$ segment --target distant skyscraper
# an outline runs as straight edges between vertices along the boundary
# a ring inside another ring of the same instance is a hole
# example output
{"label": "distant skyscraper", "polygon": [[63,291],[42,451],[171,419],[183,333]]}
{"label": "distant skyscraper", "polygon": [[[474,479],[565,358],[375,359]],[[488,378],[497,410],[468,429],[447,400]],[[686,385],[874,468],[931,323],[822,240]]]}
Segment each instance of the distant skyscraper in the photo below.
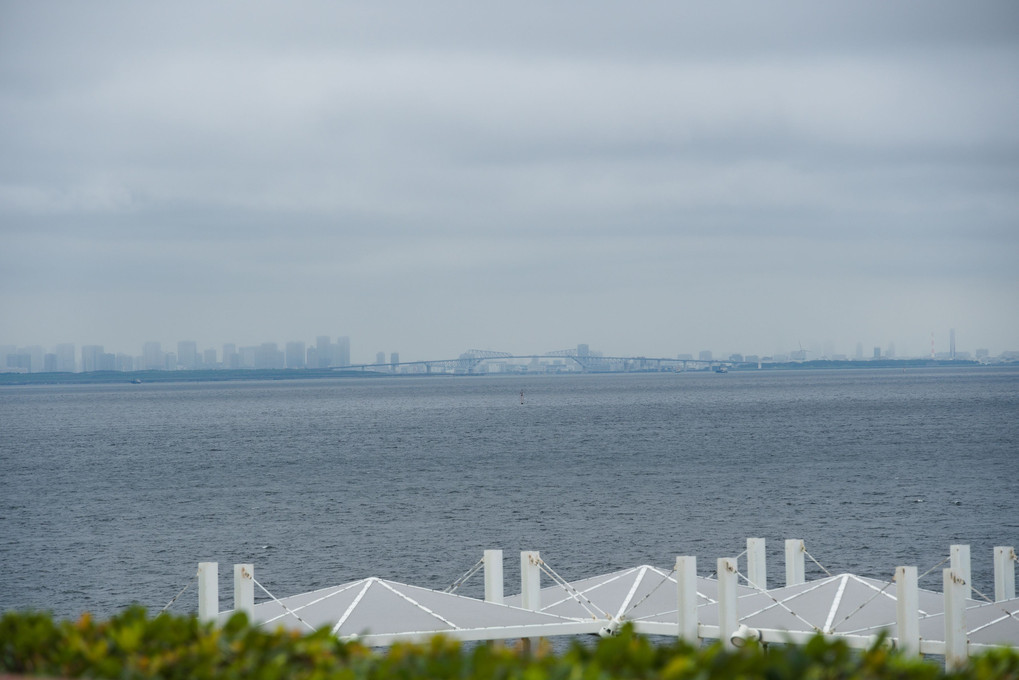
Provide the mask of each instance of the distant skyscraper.
{"label": "distant skyscraper", "polygon": [[711,361],[713,356],[712,351],[708,350],[704,350],[699,353],[699,360],[704,361]]}
{"label": "distant skyscraper", "polygon": [[143,344],[143,368],[146,370],[161,370],[165,368],[163,353],[159,342],[151,341]]}
{"label": "distant skyscraper", "polygon": [[397,352],[392,352],[390,356],[390,363],[395,365],[396,364],[400,363],[399,353]]}
{"label": "distant skyscraper", "polygon": [[179,341],[177,344],[177,360],[180,367],[186,370],[193,370],[197,368],[198,358],[197,345],[195,341]]}
{"label": "distant skyscraper", "polygon": [[222,348],[222,367],[225,369],[236,369],[240,368],[239,357],[235,343],[225,343]]}
{"label": "distant skyscraper", "polygon": [[317,360],[317,368],[325,368],[333,364],[333,346],[329,336],[319,336],[316,338]]}
{"label": "distant skyscraper", "polygon": [[81,363],[83,372],[91,372],[99,370],[100,360],[100,355],[102,355],[104,350],[103,346],[97,345],[82,346],[82,361]]}
{"label": "distant skyscraper", "polygon": [[286,368],[292,369],[303,368],[307,367],[306,360],[306,347],[304,342],[295,341],[286,343],[285,356],[286,354]]}
{"label": "distant skyscraper", "polygon": [[381,365],[381,364],[385,364],[385,352],[381,351],[376,353],[376,362],[374,363]]}
{"label": "distant skyscraper", "polygon": [[950,357],[952,360],[956,359],[956,349],[955,334],[955,330],[953,327],[950,331],[950,347],[949,351],[950,353]]}
{"label": "distant skyscraper", "polygon": [[863,360],[863,346],[862,342],[858,342],[856,346],[855,359],[858,360]]}
{"label": "distant skyscraper", "polygon": [[208,349],[204,350],[202,364],[204,369],[212,369],[216,368],[217,361],[216,356],[216,351],[213,347]]}
{"label": "distant skyscraper", "polygon": [[873,359],[877,360],[881,358],[881,349],[878,345],[873,348]]}

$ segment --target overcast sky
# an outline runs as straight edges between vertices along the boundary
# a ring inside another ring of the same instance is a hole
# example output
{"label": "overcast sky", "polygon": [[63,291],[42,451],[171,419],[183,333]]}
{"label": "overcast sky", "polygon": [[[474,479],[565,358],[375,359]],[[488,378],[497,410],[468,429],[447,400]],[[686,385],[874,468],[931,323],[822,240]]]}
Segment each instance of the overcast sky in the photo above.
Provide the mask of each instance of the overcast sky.
{"label": "overcast sky", "polygon": [[1019,350],[1019,3],[1003,2],[700,3],[15,2],[0,0],[0,344],[103,344],[107,351],[138,354],[144,341],[196,340],[200,348],[350,335],[355,362],[397,350],[405,360],[452,357],[471,347],[529,354],[586,344],[611,355],[669,356],[702,350],[767,354],[799,348],[854,354],[858,343],[915,354],[948,350],[948,330],[955,327],[958,349]]}

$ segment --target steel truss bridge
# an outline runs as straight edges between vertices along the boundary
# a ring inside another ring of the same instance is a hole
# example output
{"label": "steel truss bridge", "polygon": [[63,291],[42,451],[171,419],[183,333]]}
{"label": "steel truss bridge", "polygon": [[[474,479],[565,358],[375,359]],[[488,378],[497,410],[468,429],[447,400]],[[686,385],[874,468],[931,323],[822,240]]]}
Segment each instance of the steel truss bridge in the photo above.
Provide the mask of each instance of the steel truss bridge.
{"label": "steel truss bridge", "polygon": [[656,358],[638,356],[616,357],[581,355],[574,349],[554,351],[542,354],[517,355],[506,352],[470,349],[454,359],[429,360],[391,363],[360,364],[332,368],[338,371],[355,371],[389,373],[395,372],[404,367],[422,367],[425,374],[439,373],[469,375],[479,373],[478,369],[484,363],[490,361],[507,361],[564,359],[576,364],[582,372],[664,372],[702,369],[725,369],[745,363],[727,360]]}

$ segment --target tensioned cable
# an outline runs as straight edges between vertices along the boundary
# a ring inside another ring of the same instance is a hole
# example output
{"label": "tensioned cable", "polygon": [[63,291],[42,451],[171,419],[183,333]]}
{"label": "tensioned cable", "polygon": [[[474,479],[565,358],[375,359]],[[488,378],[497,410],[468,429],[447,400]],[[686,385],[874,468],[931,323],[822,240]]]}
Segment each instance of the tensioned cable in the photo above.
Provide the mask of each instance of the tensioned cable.
{"label": "tensioned cable", "polygon": [[259,582],[252,575],[251,580],[276,603],[282,607],[285,611],[293,616],[311,630],[314,631],[315,627],[305,621],[270,592]]}
{"label": "tensioned cable", "polygon": [[157,613],[162,613],[166,611],[169,607],[173,605],[178,598],[183,594],[198,577],[200,573],[196,572],[195,576],[190,579],[184,587]]}
{"label": "tensioned cable", "polygon": [[629,612],[633,610],[653,595],[663,584],[669,580],[672,575],[676,570],[674,566],[673,569],[661,579],[661,580],[653,589],[637,602],[628,607],[623,613]]}
{"label": "tensioned cable", "polygon": [[950,561],[951,557],[950,556],[935,565],[918,577],[918,581],[928,575],[942,565]]}
{"label": "tensioned cable", "polygon": [[802,547],[802,552],[808,556],[827,576],[831,577],[833,575],[822,565],[806,550],[805,546]]}
{"label": "tensioned cable", "polygon": [[539,557],[537,563],[540,569],[548,575],[562,588],[569,594],[595,619],[601,618],[598,614],[589,607],[585,605],[581,598],[596,609],[601,610],[602,614],[605,618],[613,618],[609,614],[596,605],[568,582],[556,573],[544,560]]}
{"label": "tensioned cable", "polygon": [[814,624],[800,616],[782,602],[777,599],[768,591],[763,589],[749,581],[746,576],[742,574],[737,570],[737,575],[743,577],[757,591],[766,595],[776,604],[783,609],[808,626],[816,632],[823,633],[823,631]]}
{"label": "tensioned cable", "polygon": [[443,591],[445,593],[454,593],[459,587],[465,583],[475,574],[481,569],[484,563],[484,558],[482,558],[450,586]]}
{"label": "tensioned cable", "polygon": [[886,583],[884,587],[879,590],[869,599],[865,602],[861,604],[855,609],[848,614],[841,620],[828,630],[832,632],[858,612],[867,606],[875,599],[884,593],[886,589],[894,583],[894,576],[893,580]]}
{"label": "tensioned cable", "polygon": [[[1014,612],[1011,612],[1007,610],[999,604],[998,608],[1007,615],[1007,617],[1019,619]],[[973,591],[986,600],[991,603],[997,604],[995,602],[974,587],[970,586]],[[970,632],[975,632],[975,631],[987,626],[995,622],[990,622]]]}

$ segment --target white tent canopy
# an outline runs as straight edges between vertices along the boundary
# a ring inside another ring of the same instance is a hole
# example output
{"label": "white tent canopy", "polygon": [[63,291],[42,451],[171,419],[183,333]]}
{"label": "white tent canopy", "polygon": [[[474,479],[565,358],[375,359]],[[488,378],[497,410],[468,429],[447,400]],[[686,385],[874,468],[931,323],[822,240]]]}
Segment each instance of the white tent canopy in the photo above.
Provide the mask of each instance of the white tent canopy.
{"label": "white tent canopy", "polygon": [[[672,621],[676,620],[677,600],[677,582],[673,573],[647,564],[570,582],[567,588],[558,584],[540,589],[540,611],[579,619],[590,618],[619,622],[672,613]],[[698,576],[697,583],[697,599],[700,604],[716,604],[718,581]],[[523,600],[520,594],[506,597],[506,603],[519,606]],[[739,586],[740,594],[755,592],[752,588]]]}
{"label": "white tent canopy", "polygon": [[[325,627],[340,638],[357,638],[370,645],[386,645],[399,640],[418,640],[441,633],[463,640],[484,640],[592,633],[598,628],[591,621],[579,622],[575,619],[517,608],[372,577],[332,587],[261,603],[254,606],[251,619],[258,625],[265,627],[280,627],[307,632]],[[228,611],[218,615],[222,623],[234,612]]]}
{"label": "white tent canopy", "polygon": [[[986,602],[968,601],[964,615],[966,632],[966,637],[970,645],[984,645],[991,646],[1004,645],[1019,646],[1019,597],[997,602]],[[921,638],[928,641],[944,642],[946,636],[944,612],[938,612],[920,620],[919,629]]]}

